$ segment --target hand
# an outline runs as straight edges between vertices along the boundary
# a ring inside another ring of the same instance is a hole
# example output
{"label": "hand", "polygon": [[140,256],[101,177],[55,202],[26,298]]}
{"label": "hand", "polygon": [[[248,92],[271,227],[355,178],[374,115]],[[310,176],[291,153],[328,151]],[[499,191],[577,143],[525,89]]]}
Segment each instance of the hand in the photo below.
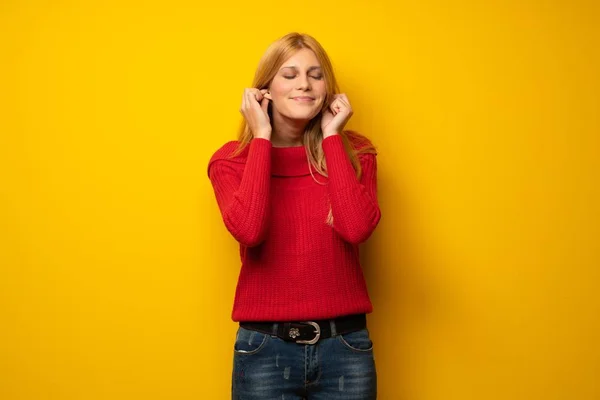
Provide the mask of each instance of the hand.
{"label": "hand", "polygon": [[268,92],[268,89],[244,88],[242,103],[240,110],[246,121],[254,137],[258,137],[268,139],[270,140],[271,134],[271,129],[270,119],[267,112],[268,108],[269,99],[263,95]]}
{"label": "hand", "polygon": [[325,138],[335,134],[341,132],[348,121],[353,114],[353,110],[347,97],[345,94],[335,94],[334,99],[328,109],[323,111],[321,122],[321,129],[323,133],[323,138]]}

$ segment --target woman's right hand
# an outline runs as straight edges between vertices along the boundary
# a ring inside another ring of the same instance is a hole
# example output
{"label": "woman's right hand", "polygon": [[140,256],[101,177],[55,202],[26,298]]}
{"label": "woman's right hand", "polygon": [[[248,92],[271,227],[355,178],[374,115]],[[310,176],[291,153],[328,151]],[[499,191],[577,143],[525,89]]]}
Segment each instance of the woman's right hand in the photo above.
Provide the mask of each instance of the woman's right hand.
{"label": "woman's right hand", "polygon": [[244,92],[240,111],[244,117],[254,137],[264,138],[270,140],[272,127],[271,129],[270,119],[267,112],[269,99],[263,95],[268,92],[268,89],[246,88]]}

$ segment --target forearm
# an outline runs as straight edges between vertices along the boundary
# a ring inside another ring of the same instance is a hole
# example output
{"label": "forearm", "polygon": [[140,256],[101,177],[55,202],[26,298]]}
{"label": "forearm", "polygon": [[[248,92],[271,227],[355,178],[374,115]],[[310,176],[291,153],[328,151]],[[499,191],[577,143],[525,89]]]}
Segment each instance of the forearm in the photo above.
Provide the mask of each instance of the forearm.
{"label": "forearm", "polygon": [[228,166],[218,162],[213,166],[211,177],[224,222],[227,228],[237,241],[247,246],[255,246],[261,243],[264,239],[268,224],[268,217],[270,193],[271,153],[271,141],[260,138],[251,140],[246,163],[240,179]]}
{"label": "forearm", "polygon": [[356,177],[356,173],[344,148],[340,135],[333,135],[323,140],[323,149],[327,164],[327,170],[329,177],[328,192],[332,210],[334,230],[348,242],[356,244],[363,242],[370,236],[376,227],[381,217],[376,194],[376,160],[375,155],[371,154],[364,156],[361,163],[362,171],[361,181]]}

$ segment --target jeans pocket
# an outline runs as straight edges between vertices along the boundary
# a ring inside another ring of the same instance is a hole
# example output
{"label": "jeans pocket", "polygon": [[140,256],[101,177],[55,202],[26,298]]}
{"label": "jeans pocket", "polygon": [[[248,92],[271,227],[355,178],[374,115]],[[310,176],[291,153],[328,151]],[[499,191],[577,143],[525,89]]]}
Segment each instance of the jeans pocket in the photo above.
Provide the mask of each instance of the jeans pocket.
{"label": "jeans pocket", "polygon": [[369,329],[365,328],[360,330],[352,332],[337,335],[339,341],[346,347],[351,350],[357,352],[373,352],[373,343],[370,338]]}
{"label": "jeans pocket", "polygon": [[252,330],[247,329],[240,326],[237,331],[236,338],[234,345],[234,353],[241,355],[249,355],[256,354],[263,349],[266,345],[269,339],[270,335],[260,332]]}

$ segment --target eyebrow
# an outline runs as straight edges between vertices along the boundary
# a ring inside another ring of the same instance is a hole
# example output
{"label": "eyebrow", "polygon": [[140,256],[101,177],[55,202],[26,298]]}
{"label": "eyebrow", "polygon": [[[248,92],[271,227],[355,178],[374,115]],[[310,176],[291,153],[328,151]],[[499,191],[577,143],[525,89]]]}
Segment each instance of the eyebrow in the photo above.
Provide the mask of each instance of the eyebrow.
{"label": "eyebrow", "polygon": [[[321,67],[319,66],[312,66],[308,68],[308,72],[309,72],[316,69],[321,69]],[[297,69],[297,67],[293,65],[291,66],[286,66],[281,68],[281,69],[290,68]]]}

